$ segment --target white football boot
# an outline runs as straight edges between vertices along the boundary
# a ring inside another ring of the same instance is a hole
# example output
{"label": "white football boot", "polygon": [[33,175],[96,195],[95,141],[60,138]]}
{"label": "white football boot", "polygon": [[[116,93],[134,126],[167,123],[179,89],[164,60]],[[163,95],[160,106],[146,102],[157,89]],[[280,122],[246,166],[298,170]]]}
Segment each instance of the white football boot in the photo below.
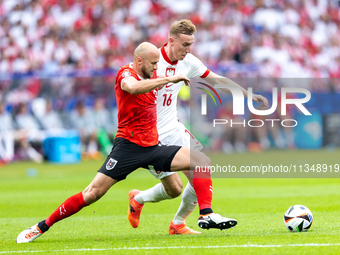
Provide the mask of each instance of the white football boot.
{"label": "white football boot", "polygon": [[37,238],[43,234],[43,232],[38,228],[38,224],[35,224],[35,225],[21,232],[18,236],[16,240],[17,243],[26,243],[34,241]]}
{"label": "white football boot", "polygon": [[216,213],[209,213],[211,214],[204,215],[200,215],[199,219],[198,220],[198,226],[203,229],[215,228],[223,230],[224,229],[228,229],[233,227],[237,225],[237,221],[234,219],[226,218]]}

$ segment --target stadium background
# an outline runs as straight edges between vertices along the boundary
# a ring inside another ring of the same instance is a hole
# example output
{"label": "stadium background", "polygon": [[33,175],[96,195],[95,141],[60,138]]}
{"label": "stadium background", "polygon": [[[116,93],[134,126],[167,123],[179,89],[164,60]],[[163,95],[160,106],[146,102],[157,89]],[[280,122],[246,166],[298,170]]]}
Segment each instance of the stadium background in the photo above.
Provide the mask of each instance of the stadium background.
{"label": "stadium background", "polygon": [[[66,129],[80,129],[83,145],[82,152],[86,152],[92,138],[104,129],[111,141],[116,127],[116,106],[113,88],[115,73],[119,68],[133,59],[133,51],[138,44],[146,40],[160,47],[167,41],[167,32],[170,25],[174,20],[185,18],[191,19],[197,28],[192,53],[199,57],[210,69],[219,74],[232,78],[270,78],[270,82],[258,82],[255,91],[263,94],[270,98],[272,87],[279,84],[279,79],[290,78],[318,78],[303,84],[313,94],[312,99],[307,105],[318,117],[319,126],[311,127],[305,143],[297,146],[303,148],[319,148],[323,146],[339,146],[339,109],[340,78],[340,14],[338,1],[315,0],[311,1],[222,1],[189,0],[173,2],[169,1],[130,0],[114,1],[49,0],[41,1],[5,1],[0,4],[0,99],[13,118],[12,128],[20,132],[28,129],[27,142],[40,153],[45,153],[40,144],[51,135],[50,128],[44,124],[46,101],[50,101],[53,109],[63,122],[59,128]],[[251,136],[241,135],[239,144],[228,142],[217,145],[205,144],[215,150],[222,150],[227,153],[244,152],[248,143],[257,142],[261,145],[260,149],[296,147],[293,138],[288,138],[280,131],[273,140],[266,129],[263,134]],[[188,91],[182,91],[181,98],[180,119],[189,125]],[[19,125],[16,119],[21,104],[27,104],[26,113],[32,116],[34,124]],[[100,113],[105,120],[94,122],[94,107],[96,100],[101,102],[109,112]],[[93,147],[89,149],[91,156],[95,150],[108,146],[109,139],[99,138],[99,148]],[[86,118],[79,117],[75,110],[78,104],[85,104]],[[16,140],[15,159],[31,158],[21,151]],[[14,136],[14,140],[24,139],[24,134]],[[81,120],[89,128],[84,131],[80,124]],[[281,139],[291,140],[285,143]],[[298,133],[305,133],[303,128]]]}
{"label": "stadium background", "polygon": [[[219,137],[201,137],[213,161],[223,158],[227,164],[242,165],[277,164],[339,164],[339,147],[340,43],[340,12],[339,1],[333,0],[250,1],[164,0],[98,0],[94,1],[74,0],[2,0],[0,4],[0,99],[6,111],[1,111],[0,122],[2,153],[0,175],[0,250],[3,253],[24,252],[84,254],[112,253],[131,254],[137,252],[155,254],[166,252],[174,254],[221,254],[227,252],[237,254],[281,254],[286,253],[315,254],[338,254],[340,198],[339,182],[337,178],[281,179],[257,179],[253,178],[227,179],[214,179],[214,210],[240,221],[238,227],[226,232],[206,231],[200,236],[168,236],[167,228],[180,203],[179,199],[144,206],[140,228],[132,229],[126,219],[127,194],[131,188],[146,189],[158,182],[143,171],[136,171],[125,181],[118,184],[99,202],[55,226],[39,240],[26,246],[13,244],[17,234],[50,214],[61,201],[83,189],[93,177],[101,162],[92,159],[101,159],[107,150],[115,130],[115,99],[113,87],[116,70],[132,60],[134,48],[142,41],[150,41],[160,48],[167,40],[167,31],[172,21],[184,18],[192,20],[198,29],[192,50],[212,71],[233,79],[263,79],[270,82],[260,82],[255,91],[271,97],[271,88],[287,78],[298,78],[307,83],[313,97],[307,106],[318,118],[310,130],[293,131],[298,139],[293,139],[294,144],[280,144],[264,129],[267,141],[261,143],[259,136],[247,131],[243,141],[250,154],[235,144],[233,134],[230,141],[233,147],[221,141],[225,134],[221,132]],[[282,220],[284,212],[293,204],[304,204],[310,208],[315,218],[313,228],[302,235],[294,235],[285,230]],[[188,91],[182,91],[180,103],[180,119],[188,124]],[[187,225],[197,230],[197,211],[187,219]],[[5,144],[9,140],[15,143],[15,157],[9,160],[5,149],[11,150],[11,143]],[[47,161],[40,163],[49,146],[53,149],[47,158],[52,162],[77,164],[51,164]],[[77,108],[82,108],[86,117],[80,119]],[[54,112],[50,116],[46,110],[50,103]],[[80,146],[79,134],[83,134],[84,145]],[[94,148],[90,141],[96,141],[100,146]],[[102,150],[103,154],[91,153],[96,149]],[[285,142],[285,132],[278,130]],[[308,141],[302,145],[295,144],[296,141]],[[101,110],[94,112],[95,104]]]}
{"label": "stadium background", "polygon": [[[312,99],[307,106],[316,110],[314,114],[323,116],[323,121],[318,119],[319,127],[310,128],[318,141],[297,146],[304,148],[319,148],[325,146],[339,146],[339,100],[340,82],[336,78],[340,77],[340,14],[338,1],[220,1],[190,0],[173,2],[169,1],[130,0],[114,1],[49,0],[43,1],[5,1],[0,4],[0,98],[13,120],[12,128],[17,130],[20,135],[13,136],[16,141],[15,161],[30,158],[20,147],[26,148],[31,145],[40,153],[45,153],[40,144],[52,134],[44,123],[46,101],[50,101],[55,114],[60,116],[62,122],[60,129],[80,129],[84,145],[82,151],[86,153],[90,142],[103,128],[111,140],[116,127],[116,107],[113,89],[115,73],[120,67],[133,59],[133,50],[140,42],[148,41],[160,47],[167,41],[167,31],[172,21],[187,17],[197,26],[197,32],[191,52],[197,56],[214,72],[232,78],[270,78],[271,82],[259,82],[254,91],[270,97],[272,87],[278,84],[278,79],[289,78],[319,78],[305,84],[307,89],[313,93]],[[280,136],[273,140],[270,135],[241,136],[241,146],[235,146],[235,142],[216,145],[204,144],[215,150],[222,150],[227,153],[244,152],[247,145],[252,142],[259,142],[261,150],[272,147],[287,148],[296,148],[295,142],[283,143],[282,139],[289,140],[280,130]],[[16,117],[21,104],[27,104],[26,113],[32,116],[34,124],[19,125]],[[189,122],[188,106],[185,102],[188,98],[188,91],[182,91],[180,117],[183,122]],[[94,122],[93,111],[96,100],[101,102],[109,112],[101,113],[105,121]],[[22,131],[30,129],[36,135],[25,135],[29,146],[18,146],[18,139],[26,139]],[[74,112],[78,104],[84,104],[87,117],[81,118]],[[99,138],[99,149],[109,145],[108,139]],[[81,121],[92,128],[85,130],[79,126]],[[307,141],[313,134],[307,134]],[[91,153],[97,149],[92,146]]]}

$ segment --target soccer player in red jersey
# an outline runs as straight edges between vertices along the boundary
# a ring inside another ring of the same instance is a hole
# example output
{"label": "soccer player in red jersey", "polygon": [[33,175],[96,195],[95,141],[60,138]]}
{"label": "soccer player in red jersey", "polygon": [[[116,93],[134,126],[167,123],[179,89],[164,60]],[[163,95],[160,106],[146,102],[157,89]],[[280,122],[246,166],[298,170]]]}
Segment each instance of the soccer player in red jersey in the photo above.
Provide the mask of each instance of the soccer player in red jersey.
{"label": "soccer player in red jersey", "polygon": [[[179,73],[183,74],[189,78],[200,77],[213,86],[217,84],[228,84],[237,87],[241,90],[246,98],[248,95],[247,91],[231,80],[225,77],[218,75],[211,71],[196,57],[191,52],[191,47],[194,42],[196,29],[195,25],[189,20],[183,19],[172,24],[169,30],[169,36],[167,44],[159,49],[160,55],[157,72],[158,76],[170,77]],[[198,202],[201,216],[198,220],[198,225],[203,228],[216,228],[223,229],[237,225],[235,220],[226,218],[211,211],[212,191],[212,182],[209,175],[201,176],[207,178],[191,178],[189,171],[182,172],[188,177],[189,181],[183,192],[182,198],[182,202],[174,218],[171,222],[169,228],[169,234],[197,234],[198,232],[193,230],[186,226],[185,220],[195,208]],[[194,144],[197,145],[190,150],[200,151],[203,147],[191,133],[178,121],[176,105],[178,94],[184,83],[181,82],[174,84],[170,82],[159,92],[157,102],[157,125],[160,143],[189,147]],[[151,168],[149,170],[156,178],[162,181],[150,189],[143,191],[133,190],[134,198],[130,199],[130,207],[136,204],[143,205],[147,202],[157,202],[178,196],[182,190],[182,182],[178,174],[173,172],[161,172]],[[128,212],[128,217],[133,227],[138,227],[139,217],[141,209],[135,208],[134,213]],[[253,94],[253,100],[262,102],[266,106],[268,106],[267,99],[260,95]],[[228,89],[224,88],[222,90],[230,94],[231,93]],[[134,219],[138,217],[138,221]]]}
{"label": "soccer player in red jersey", "polygon": [[134,62],[128,65],[124,66],[118,71],[115,84],[115,89],[117,100],[119,124],[113,147],[109,155],[93,180],[83,191],[70,197],[65,201],[46,219],[21,232],[16,239],[17,243],[24,243],[31,242],[40,236],[50,228],[53,224],[70,216],[76,213],[85,207],[97,201],[116,183],[127,178],[125,177],[139,167],[148,168],[151,166],[158,171],[177,171],[194,169],[194,165],[201,165],[210,166],[210,160],[202,152],[191,152],[188,148],[177,146],[172,146],[162,145],[158,140],[156,106],[158,91],[166,84],[170,82],[175,83],[183,81],[189,86],[190,80],[181,74],[170,77],[150,79],[157,68],[157,64],[159,60],[159,51],[155,46],[149,43],[143,43],[136,48],[134,55]]}

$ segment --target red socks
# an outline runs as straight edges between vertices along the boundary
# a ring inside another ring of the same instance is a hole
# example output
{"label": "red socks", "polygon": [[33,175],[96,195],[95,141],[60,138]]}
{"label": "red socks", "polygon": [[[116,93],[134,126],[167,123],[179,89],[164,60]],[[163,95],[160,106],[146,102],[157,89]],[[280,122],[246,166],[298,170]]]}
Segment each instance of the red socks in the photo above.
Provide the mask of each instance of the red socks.
{"label": "red socks", "polygon": [[193,182],[193,187],[196,193],[199,207],[200,210],[211,208],[211,206],[213,191],[210,169],[205,172],[202,172],[206,170],[206,169],[201,168],[199,169],[195,169],[193,173],[194,173]]}
{"label": "red socks", "polygon": [[84,207],[88,205],[85,202],[83,197],[82,192],[79,193],[74,195],[70,197],[62,204],[58,207],[58,209],[53,212],[45,221],[46,225],[50,227],[55,223],[72,215],[76,213],[82,209]]}

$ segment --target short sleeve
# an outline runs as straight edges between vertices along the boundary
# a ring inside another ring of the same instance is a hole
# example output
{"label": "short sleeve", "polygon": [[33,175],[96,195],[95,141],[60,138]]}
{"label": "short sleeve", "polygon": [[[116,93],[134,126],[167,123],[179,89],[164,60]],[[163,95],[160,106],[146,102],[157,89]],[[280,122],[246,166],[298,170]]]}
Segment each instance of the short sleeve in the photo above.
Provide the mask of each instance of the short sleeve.
{"label": "short sleeve", "polygon": [[188,78],[192,78],[197,77],[205,78],[210,72],[210,71],[198,58],[191,54],[190,53],[189,58],[191,68],[188,74]]}
{"label": "short sleeve", "polygon": [[138,80],[138,77],[136,72],[132,69],[127,68],[125,69],[119,74],[118,79],[118,83],[121,88],[122,88],[122,81],[127,78],[131,78],[130,77],[137,79],[135,80]]}

